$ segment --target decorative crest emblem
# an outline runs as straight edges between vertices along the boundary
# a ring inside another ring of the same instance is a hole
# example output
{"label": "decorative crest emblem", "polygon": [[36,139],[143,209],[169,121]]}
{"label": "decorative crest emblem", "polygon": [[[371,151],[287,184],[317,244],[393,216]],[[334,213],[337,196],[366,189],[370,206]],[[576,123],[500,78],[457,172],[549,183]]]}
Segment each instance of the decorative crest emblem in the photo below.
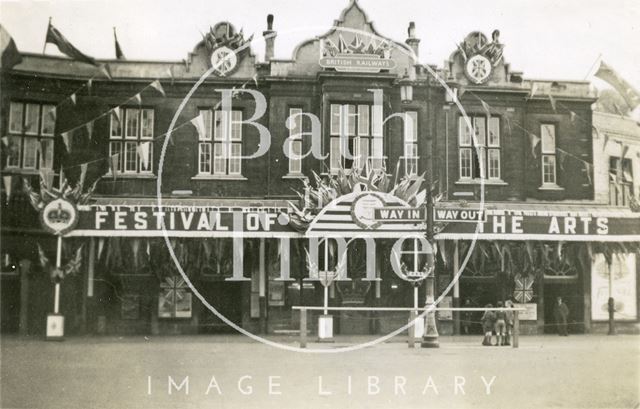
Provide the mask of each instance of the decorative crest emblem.
{"label": "decorative crest emblem", "polygon": [[248,48],[244,49],[239,52],[233,51],[252,41],[252,36],[245,40],[242,28],[238,33],[235,29],[233,25],[227,22],[221,22],[210,28],[209,32],[204,36],[203,42],[210,54],[210,59],[211,67],[214,67],[214,72],[220,76],[226,76],[231,74],[237,69],[240,56],[246,52]]}
{"label": "decorative crest emblem", "polygon": [[494,67],[496,67],[502,59],[504,45],[499,42],[499,38],[500,34],[499,30],[494,30],[492,34],[492,39],[491,43],[482,32],[474,32],[468,35],[462,43],[458,46],[458,50],[465,64],[465,73],[469,80],[476,84],[482,84],[488,81]]}

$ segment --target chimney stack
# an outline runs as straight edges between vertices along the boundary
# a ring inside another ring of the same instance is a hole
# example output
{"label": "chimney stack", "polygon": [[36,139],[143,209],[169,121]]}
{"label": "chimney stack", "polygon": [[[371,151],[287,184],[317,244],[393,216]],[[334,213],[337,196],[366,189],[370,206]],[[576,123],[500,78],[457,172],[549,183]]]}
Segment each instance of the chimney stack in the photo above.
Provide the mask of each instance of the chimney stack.
{"label": "chimney stack", "polygon": [[415,22],[411,22],[409,23],[408,32],[408,37],[405,42],[413,51],[415,53],[416,57],[419,55],[419,47],[420,39],[416,38],[415,33]]}
{"label": "chimney stack", "polygon": [[273,23],[274,17],[271,13],[267,17],[267,30],[263,32],[263,36],[265,39],[266,48],[265,46],[265,61],[268,62],[274,57],[275,38],[277,34],[273,29]]}

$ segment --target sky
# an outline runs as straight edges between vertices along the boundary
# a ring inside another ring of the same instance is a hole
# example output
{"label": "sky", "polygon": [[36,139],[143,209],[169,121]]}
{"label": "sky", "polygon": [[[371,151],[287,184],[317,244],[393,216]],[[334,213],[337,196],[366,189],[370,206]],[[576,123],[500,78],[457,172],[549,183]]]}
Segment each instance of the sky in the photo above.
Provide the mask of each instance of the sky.
{"label": "sky", "polygon": [[[501,41],[506,45],[504,57],[514,71],[523,71],[526,78],[570,80],[585,80],[599,55],[631,84],[640,90],[640,1],[636,0],[395,0],[358,0],[380,34],[402,42],[406,39],[408,22],[415,21],[417,37],[421,38],[420,62],[442,66],[455,47],[469,32],[479,30],[489,36],[496,27],[501,31]],[[114,58],[113,27],[117,27],[118,39],[128,60],[182,60],[201,38],[201,33],[219,21],[227,20],[248,34],[255,34],[253,50],[261,58],[265,44],[260,40],[266,27],[266,16],[270,13],[275,15],[274,29],[279,32],[276,41],[276,58],[289,58],[298,43],[326,32],[350,0],[271,0],[267,1],[247,0],[56,0],[42,1],[20,0],[0,0],[0,23],[12,36],[21,51],[42,53],[48,18],[77,47],[85,53],[98,58]],[[47,54],[60,55],[54,45],[47,45]],[[604,84],[595,79],[594,84],[601,89]]]}

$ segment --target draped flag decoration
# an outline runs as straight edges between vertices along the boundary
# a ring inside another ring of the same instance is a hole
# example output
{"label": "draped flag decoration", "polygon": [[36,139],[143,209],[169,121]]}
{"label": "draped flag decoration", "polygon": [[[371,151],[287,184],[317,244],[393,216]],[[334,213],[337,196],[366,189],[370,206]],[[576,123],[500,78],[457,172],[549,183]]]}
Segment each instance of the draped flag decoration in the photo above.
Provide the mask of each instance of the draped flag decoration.
{"label": "draped flag decoration", "polygon": [[536,149],[537,146],[540,142],[541,138],[537,135],[533,133],[529,132],[528,133],[530,141],[532,157],[537,158]]}
{"label": "draped flag decoration", "polygon": [[144,168],[148,168],[150,142],[143,142],[138,145],[137,150]]}
{"label": "draped flag decoration", "polygon": [[621,152],[620,161],[621,163],[623,158],[624,159],[630,147],[630,146],[620,142],[621,148]]}
{"label": "draped flag decoration", "polygon": [[116,107],[111,110],[113,116],[114,114],[119,124],[122,124],[121,117],[120,107]]}
{"label": "draped flag decoration", "polygon": [[3,180],[4,188],[6,196],[6,202],[9,203],[12,191],[12,176],[3,176]]}
{"label": "draped flag decoration", "polygon": [[174,83],[174,77],[173,66],[170,66],[167,70],[167,72],[171,80],[171,85],[175,84]]}
{"label": "draped flag decoration", "polygon": [[22,57],[13,39],[7,31],[0,24],[0,50],[1,54],[0,65],[0,69],[5,70],[9,70],[22,61]]}
{"label": "draped flag decoration", "polygon": [[557,112],[557,107],[555,98],[550,94],[548,94],[549,100],[551,105],[554,112]]}
{"label": "draped flag decoration", "polygon": [[202,115],[198,115],[198,116],[192,119],[191,122],[196,129],[198,133],[200,139],[205,139],[206,137],[206,129],[204,121]]}
{"label": "draped flag decoration", "polygon": [[92,65],[97,65],[95,59],[81,52],[66,39],[49,21],[45,42],[45,44],[50,43],[56,45],[59,51],[73,59],[79,61]]}
{"label": "draped flag decoration", "polygon": [[150,85],[151,87],[155,89],[163,95],[163,97],[166,97],[166,94],[159,80],[154,80]]}
{"label": "draped flag decoration", "polygon": [[603,61],[601,61],[598,70],[594,75],[608,83],[616,89],[624,99],[631,110],[633,110],[640,105],[640,93],[626,81],[614,70]]}

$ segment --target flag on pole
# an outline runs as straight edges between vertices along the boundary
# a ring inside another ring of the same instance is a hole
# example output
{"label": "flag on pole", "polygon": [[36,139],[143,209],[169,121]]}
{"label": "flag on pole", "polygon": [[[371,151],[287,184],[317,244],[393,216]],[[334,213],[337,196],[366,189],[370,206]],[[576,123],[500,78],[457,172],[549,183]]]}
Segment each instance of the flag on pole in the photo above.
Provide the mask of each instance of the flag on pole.
{"label": "flag on pole", "polygon": [[626,81],[614,70],[603,61],[601,61],[598,70],[594,75],[608,83],[616,89],[624,99],[631,110],[633,110],[640,105],[640,93]]}
{"label": "flag on pole", "polygon": [[120,60],[124,60],[126,59],[124,55],[121,47],[118,40],[115,27],[113,27],[114,38],[115,44],[115,53],[116,59]]}
{"label": "flag on pole", "polygon": [[198,133],[199,137],[199,139],[206,139],[206,129],[204,121],[202,115],[198,115],[198,116],[192,119],[191,122],[196,129]]}
{"label": "flag on pole", "polygon": [[73,104],[76,105],[76,94],[74,93],[72,94],[71,94],[69,98],[70,98]]}
{"label": "flag on pole", "polygon": [[537,146],[540,142],[541,138],[537,135],[533,133],[529,132],[528,133],[530,141],[532,157],[537,158],[536,149]]}
{"label": "flag on pole", "polygon": [[22,57],[14,41],[8,32],[0,24],[0,53],[1,51],[0,69],[5,70],[9,70],[22,61]]}
{"label": "flag on pole", "polygon": [[49,22],[45,42],[45,44],[50,43],[56,45],[59,51],[73,59],[92,65],[97,66],[95,59],[92,57],[85,55],[74,46]]}
{"label": "flag on pole", "polygon": [[90,141],[92,138],[94,127],[94,122],[93,120],[86,123],[86,126],[88,138]]}
{"label": "flag on pole", "polygon": [[12,176],[3,176],[3,181],[6,198],[6,203],[9,203],[12,191]]}
{"label": "flag on pole", "polygon": [[61,135],[62,138],[67,151],[68,152],[70,153],[71,151],[71,137],[70,132],[63,132]]}
{"label": "flag on pole", "polygon": [[156,80],[151,83],[150,86],[155,89],[163,95],[163,97],[166,97],[166,94],[159,80],[156,79]]}
{"label": "flag on pole", "polygon": [[557,112],[557,107],[555,98],[549,93],[548,95],[550,103],[554,112]]}

